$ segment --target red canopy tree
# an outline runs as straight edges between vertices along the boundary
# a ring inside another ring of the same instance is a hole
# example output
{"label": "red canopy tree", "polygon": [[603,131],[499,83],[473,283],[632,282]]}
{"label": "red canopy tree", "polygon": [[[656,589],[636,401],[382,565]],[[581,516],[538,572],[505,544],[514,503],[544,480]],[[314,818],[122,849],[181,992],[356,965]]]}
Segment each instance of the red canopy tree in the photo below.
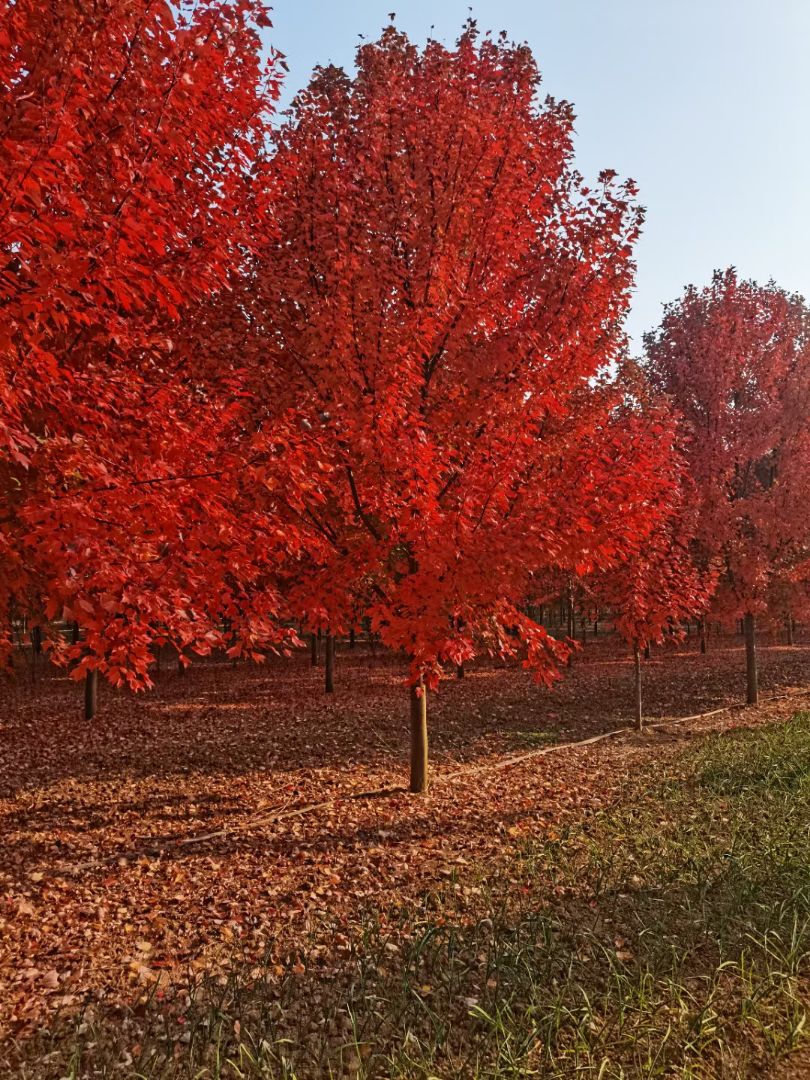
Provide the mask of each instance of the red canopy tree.
{"label": "red canopy tree", "polygon": [[[81,671],[101,669],[115,682],[148,685],[149,645],[167,638],[178,648],[211,648],[222,608],[244,614],[243,648],[268,633],[273,591],[263,587],[281,537],[255,508],[254,483],[249,504],[242,502],[237,477],[245,462],[221,453],[241,406],[231,374],[224,370],[215,382],[204,379],[180,323],[242,267],[258,222],[266,219],[268,184],[256,195],[253,175],[265,143],[278,77],[261,59],[258,30],[269,23],[259,0],[209,0],[171,5],[162,0],[4,1],[0,5],[0,144],[3,158],[0,227],[0,606],[38,619],[59,616],[82,621],[86,640],[67,651]],[[254,458],[273,457],[255,434]]]}
{"label": "red canopy tree", "polygon": [[681,299],[667,307],[661,328],[645,337],[648,370],[655,383],[670,396],[683,418],[683,444],[698,499],[697,538],[707,559],[718,559],[721,566],[715,609],[720,616],[744,618],[746,633],[748,702],[758,701],[755,641],[755,617],[767,611],[768,598],[778,577],[788,580],[807,549],[808,530],[806,509],[810,474],[806,418],[810,397],[810,322],[803,301],[771,284],[764,286],[741,280],[732,269],[716,274],[706,289],[688,288]]}
{"label": "red canopy tree", "polygon": [[451,50],[432,40],[421,50],[390,26],[378,42],[359,48],[354,79],[335,67],[318,70],[279,134],[273,168],[290,177],[274,202],[278,239],[268,245],[244,298],[252,345],[257,427],[283,409],[295,409],[301,427],[319,446],[311,466],[321,485],[299,509],[322,552],[296,586],[300,610],[327,614],[333,632],[355,618],[358,597],[369,597],[367,610],[384,642],[411,657],[412,789],[423,790],[427,776],[426,686],[436,686],[443,662],[462,663],[480,649],[520,657],[541,681],[550,679],[569,650],[516,608],[514,599],[529,595],[531,571],[606,565],[640,547],[653,524],[657,435],[643,416],[630,416],[624,428],[609,423],[617,391],[598,375],[615,360],[623,344],[622,320],[633,275],[632,248],[641,221],[632,186],[605,172],[594,189],[585,186],[572,164],[573,109],[565,103],[537,104],[539,74],[529,49],[479,37],[471,24]]}
{"label": "red canopy tree", "polygon": [[[678,419],[662,397],[653,393],[643,374],[635,364],[626,364],[617,377],[625,392],[624,411],[641,412],[659,433],[661,451],[654,466],[659,478],[655,501],[651,508],[656,524],[631,559],[591,576],[585,583],[593,603],[612,612],[614,626],[633,650],[635,689],[635,722],[640,731],[643,725],[640,652],[653,643],[661,643],[669,635],[682,636],[682,622],[704,615],[716,585],[717,567],[710,562],[701,566],[702,554],[696,545],[698,507],[687,463],[678,445]],[[620,412],[616,422],[624,422]]]}

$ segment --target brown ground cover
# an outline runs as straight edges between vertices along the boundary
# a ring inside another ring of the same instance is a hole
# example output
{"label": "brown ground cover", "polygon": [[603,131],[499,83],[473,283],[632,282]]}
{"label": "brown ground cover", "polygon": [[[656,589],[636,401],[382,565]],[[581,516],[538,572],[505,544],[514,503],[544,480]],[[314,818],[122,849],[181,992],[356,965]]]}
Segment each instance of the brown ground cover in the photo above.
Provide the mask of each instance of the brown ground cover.
{"label": "brown ground cover", "polygon": [[[368,903],[393,904],[499,853],[527,835],[547,835],[614,802],[639,764],[672,751],[701,731],[755,724],[787,715],[810,702],[810,646],[765,645],[760,653],[764,705],[518,762],[504,769],[492,767],[506,756],[584,738],[628,724],[632,709],[632,663],[613,638],[590,643],[561,683],[549,692],[534,685],[524,673],[487,666],[471,669],[463,680],[449,679],[429,702],[434,782],[427,797],[403,792],[407,751],[407,699],[400,662],[381,653],[340,651],[335,697],[322,694],[322,674],[302,655],[257,666],[210,663],[181,675],[164,671],[153,694],[137,696],[104,687],[100,714],[88,725],[81,716],[80,687],[53,673],[34,686],[4,685],[0,723],[0,1037],[24,1038],[56,1009],[69,1010],[92,1000],[110,1005],[137,1002],[155,987],[176,987],[236,947],[247,956],[288,958],[318,916],[346,920]],[[645,666],[645,713],[653,719],[705,712],[740,700],[745,683],[740,639],[714,640],[708,656],[699,655],[694,639],[657,652]]]}

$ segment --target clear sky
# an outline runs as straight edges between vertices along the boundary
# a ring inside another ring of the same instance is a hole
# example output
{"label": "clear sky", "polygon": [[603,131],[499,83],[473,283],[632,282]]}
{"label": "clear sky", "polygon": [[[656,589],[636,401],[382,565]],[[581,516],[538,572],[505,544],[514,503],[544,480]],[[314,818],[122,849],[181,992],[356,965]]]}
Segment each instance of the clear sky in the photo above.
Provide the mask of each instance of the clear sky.
{"label": "clear sky", "polygon": [[810,0],[476,0],[337,0],[274,0],[274,27],[267,38],[285,54],[290,68],[283,100],[305,83],[314,64],[333,62],[350,69],[360,34],[374,39],[395,9],[397,25],[420,43],[429,35],[451,43],[470,13],[483,30],[506,30],[512,39],[529,42],[540,65],[546,93],[574,102],[577,115],[576,165],[590,179],[606,166],[637,181],[648,218],[638,250],[637,289],[629,326],[638,347],[642,332],[659,322],[662,303],[677,296],[685,284],[707,282],[713,269],[735,264],[744,275],[781,284],[810,298]]}

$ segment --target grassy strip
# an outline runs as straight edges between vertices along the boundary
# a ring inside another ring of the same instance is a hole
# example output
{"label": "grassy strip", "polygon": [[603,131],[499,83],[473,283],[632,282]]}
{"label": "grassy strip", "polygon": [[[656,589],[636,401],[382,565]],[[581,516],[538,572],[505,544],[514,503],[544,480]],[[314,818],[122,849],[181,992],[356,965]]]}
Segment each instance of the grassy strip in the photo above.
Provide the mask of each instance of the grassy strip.
{"label": "grassy strip", "polygon": [[240,965],[201,982],[184,1001],[167,1008],[155,999],[143,1011],[114,1019],[87,1015],[69,1029],[55,1028],[21,1050],[16,1074],[28,1077],[141,1077],[153,1080],[340,1077],[458,1078],[555,1077],[758,1077],[802,1039],[810,987],[810,716],[802,714],[787,725],[709,738],[670,765],[637,777],[621,806],[558,839],[506,852],[496,874],[467,867],[417,906],[366,915],[356,928],[319,925],[306,952],[282,967],[251,968]]}

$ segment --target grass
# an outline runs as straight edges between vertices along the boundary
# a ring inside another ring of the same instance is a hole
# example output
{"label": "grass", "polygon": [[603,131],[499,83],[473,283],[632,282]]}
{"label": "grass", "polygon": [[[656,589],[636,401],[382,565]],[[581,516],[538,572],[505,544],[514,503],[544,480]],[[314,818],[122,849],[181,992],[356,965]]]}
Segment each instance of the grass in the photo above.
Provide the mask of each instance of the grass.
{"label": "grass", "polygon": [[773,1062],[796,1047],[805,1033],[810,977],[810,716],[803,714],[786,725],[708,738],[674,761],[636,777],[619,807],[556,839],[507,851],[496,873],[466,868],[415,907],[366,914],[356,927],[318,925],[307,948],[284,965],[249,969],[239,963],[199,982],[181,1002],[153,1000],[136,1012],[111,1017],[90,1012],[67,1025],[55,1025],[17,1053],[14,1075],[32,1078],[137,1077],[147,1080],[218,1080],[261,1077],[306,1080],[317,1077],[454,1078],[733,1078],[765,1075]]}
{"label": "grass", "polygon": [[540,748],[554,744],[558,739],[558,735],[554,731],[536,730],[528,731],[515,731],[512,735],[510,741],[515,750]]}

